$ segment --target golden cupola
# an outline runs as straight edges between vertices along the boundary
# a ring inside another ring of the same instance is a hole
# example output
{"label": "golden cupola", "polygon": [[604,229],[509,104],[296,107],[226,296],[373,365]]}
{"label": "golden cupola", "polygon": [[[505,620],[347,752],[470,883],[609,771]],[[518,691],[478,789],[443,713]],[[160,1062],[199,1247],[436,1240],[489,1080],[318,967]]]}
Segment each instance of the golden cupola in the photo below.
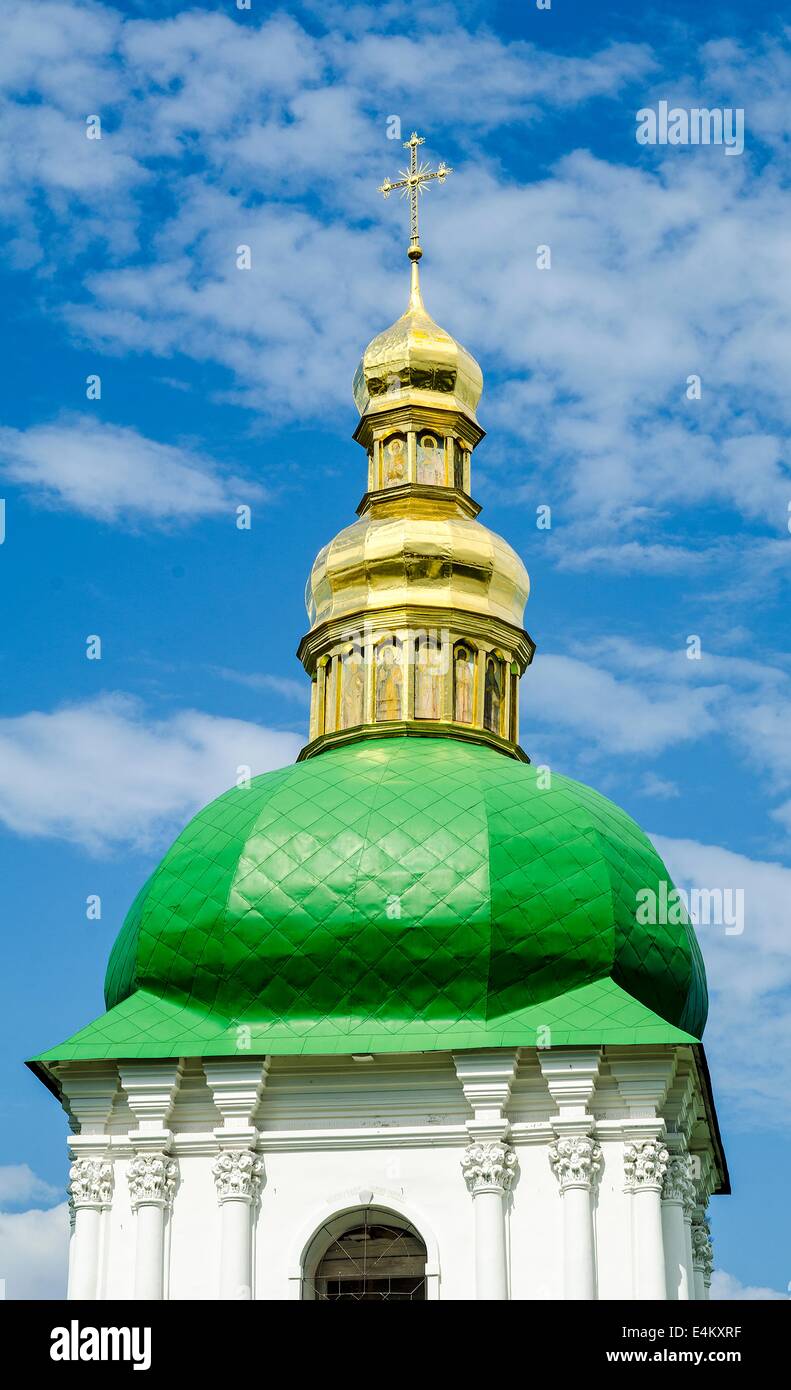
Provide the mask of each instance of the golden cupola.
{"label": "golden cupola", "polygon": [[484,434],[475,416],[483,385],[481,369],[469,352],[430,318],[423,303],[419,278],[418,197],[431,180],[443,181],[452,171],[442,164],[433,172],[416,159],[421,139],[414,133],[408,143],[410,166],[397,183],[384,182],[382,194],[400,189],[411,201],[411,287],[406,313],[368,345],[354,378],[354,396],[361,418],[353,438],[367,451],[368,483],[354,521],[321,550],[313,566],[305,594],[311,627],[297,651],[312,681],[310,740],[301,758],[354,739],[399,735],[442,735],[489,744],[517,758],[527,758],[518,743],[518,680],[532,658],[535,646],[521,624],[530,584],[524,564],[508,543],[478,522],[479,507],[470,492],[470,457]]}

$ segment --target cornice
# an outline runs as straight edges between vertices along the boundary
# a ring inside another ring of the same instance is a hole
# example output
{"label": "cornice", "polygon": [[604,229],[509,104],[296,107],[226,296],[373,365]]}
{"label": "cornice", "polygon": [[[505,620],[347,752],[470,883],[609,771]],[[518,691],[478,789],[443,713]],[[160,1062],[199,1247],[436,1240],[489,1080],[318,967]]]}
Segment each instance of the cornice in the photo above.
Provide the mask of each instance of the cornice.
{"label": "cornice", "polygon": [[386,399],[372,400],[370,408],[361,418],[352,436],[364,449],[370,449],[374,439],[392,430],[425,429],[454,433],[472,450],[485,436],[485,431],[467,411],[443,403],[442,398],[439,394],[436,403],[430,404],[424,401],[416,403],[401,398],[398,403],[388,405]]}
{"label": "cornice", "polygon": [[397,486],[368,491],[364,494],[355,512],[361,518],[369,512],[376,514],[388,514],[392,506],[394,514],[404,515],[402,504],[428,502],[443,504],[449,509],[455,508],[457,513],[475,520],[483,508],[468,494],[459,488],[417,483],[403,483]]}
{"label": "cornice", "polygon": [[508,649],[519,666],[521,676],[532,661],[537,646],[527,631],[498,618],[455,607],[444,606],[402,605],[391,607],[367,608],[356,613],[323,621],[301,638],[296,654],[309,675],[313,674],[316,662],[326,649],[359,633],[378,633],[383,627],[397,631],[413,628],[423,631],[446,627],[490,648],[502,647]]}
{"label": "cornice", "polygon": [[509,757],[529,764],[530,758],[521,747],[487,730],[446,721],[421,720],[396,721],[379,725],[360,725],[322,735],[303,747],[298,754],[297,761],[302,761],[328,750],[349,743],[366,740],[377,740],[389,737],[442,737],[489,746]]}

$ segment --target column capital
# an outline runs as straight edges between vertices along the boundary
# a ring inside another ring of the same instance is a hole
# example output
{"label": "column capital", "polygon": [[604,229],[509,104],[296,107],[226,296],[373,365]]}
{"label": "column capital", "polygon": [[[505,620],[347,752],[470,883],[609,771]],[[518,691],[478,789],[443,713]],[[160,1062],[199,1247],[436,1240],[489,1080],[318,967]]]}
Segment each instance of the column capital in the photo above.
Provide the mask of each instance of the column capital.
{"label": "column capital", "polygon": [[571,1135],[559,1138],[549,1149],[550,1162],[563,1192],[572,1187],[590,1190],[601,1167],[602,1157],[601,1147],[592,1139],[584,1135]]}
{"label": "column capital", "polygon": [[706,1283],[710,1280],[713,1267],[713,1249],[709,1224],[702,1210],[698,1207],[693,1215],[691,1233],[692,1238],[693,1268],[702,1273]]}
{"label": "column capital", "polygon": [[100,1210],[111,1206],[114,1174],[113,1165],[106,1157],[93,1156],[76,1158],[69,1170],[69,1196],[70,1204],[74,1210],[89,1208]]}
{"label": "column capital", "polygon": [[243,1200],[251,1203],[256,1197],[260,1185],[263,1166],[261,1159],[250,1149],[225,1149],[217,1156],[212,1167],[219,1204],[229,1200]]}
{"label": "column capital", "polygon": [[469,1189],[473,1196],[485,1191],[504,1193],[510,1188],[517,1168],[517,1155],[512,1147],[500,1141],[470,1144],[465,1151],[462,1161],[462,1172]]}
{"label": "column capital", "polygon": [[155,1205],[168,1208],[172,1201],[179,1173],[177,1161],[163,1152],[146,1152],[137,1154],[130,1164],[128,1170],[128,1179],[132,1208],[136,1209],[143,1205]]}
{"label": "column capital", "polygon": [[695,1191],[692,1179],[692,1164],[689,1155],[685,1153],[670,1154],[662,1186],[662,1201],[680,1204],[686,1209],[690,1202],[694,1208],[695,1198]]}
{"label": "column capital", "polygon": [[651,1138],[625,1143],[624,1148],[624,1168],[627,1190],[634,1192],[648,1190],[661,1191],[669,1159],[668,1150],[660,1139]]}

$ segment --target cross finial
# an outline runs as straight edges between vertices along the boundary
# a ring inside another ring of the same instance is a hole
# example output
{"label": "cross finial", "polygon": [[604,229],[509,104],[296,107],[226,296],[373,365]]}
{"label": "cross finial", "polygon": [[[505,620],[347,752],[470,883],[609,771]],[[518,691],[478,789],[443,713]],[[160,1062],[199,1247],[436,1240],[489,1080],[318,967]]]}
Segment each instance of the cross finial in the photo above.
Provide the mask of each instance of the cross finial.
{"label": "cross finial", "polygon": [[409,169],[400,171],[401,176],[398,181],[392,182],[386,178],[378,190],[387,198],[392,191],[401,190],[403,196],[410,199],[410,242],[407,255],[414,263],[422,257],[422,249],[419,242],[418,223],[418,197],[428,183],[435,179],[442,183],[453,170],[441,160],[436,171],[432,171],[427,163],[421,162],[418,166],[417,155],[418,146],[424,144],[424,139],[414,131],[409,140],[404,143],[404,148],[410,151]]}

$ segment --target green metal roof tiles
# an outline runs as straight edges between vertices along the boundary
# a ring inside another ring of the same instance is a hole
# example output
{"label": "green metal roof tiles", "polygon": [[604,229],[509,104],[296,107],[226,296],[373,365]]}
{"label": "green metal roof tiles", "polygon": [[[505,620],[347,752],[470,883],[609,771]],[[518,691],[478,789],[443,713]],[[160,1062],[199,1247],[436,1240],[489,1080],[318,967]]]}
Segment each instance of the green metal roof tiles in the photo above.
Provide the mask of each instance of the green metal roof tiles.
{"label": "green metal roof tiles", "polygon": [[186,827],[136,898],[113,950],[105,982],[108,1014],[38,1060],[271,1052],[401,1051],[536,1043],[536,1029],[550,1029],[550,1045],[695,1041],[702,1034],[706,1008],[705,976],[693,930],[687,923],[647,926],[636,922],[636,892],[670,880],[659,856],[631,818],[596,792],[555,773],[544,790],[534,768],[486,748],[448,740],[402,738],[349,744],[231,790],[206,807]]}

